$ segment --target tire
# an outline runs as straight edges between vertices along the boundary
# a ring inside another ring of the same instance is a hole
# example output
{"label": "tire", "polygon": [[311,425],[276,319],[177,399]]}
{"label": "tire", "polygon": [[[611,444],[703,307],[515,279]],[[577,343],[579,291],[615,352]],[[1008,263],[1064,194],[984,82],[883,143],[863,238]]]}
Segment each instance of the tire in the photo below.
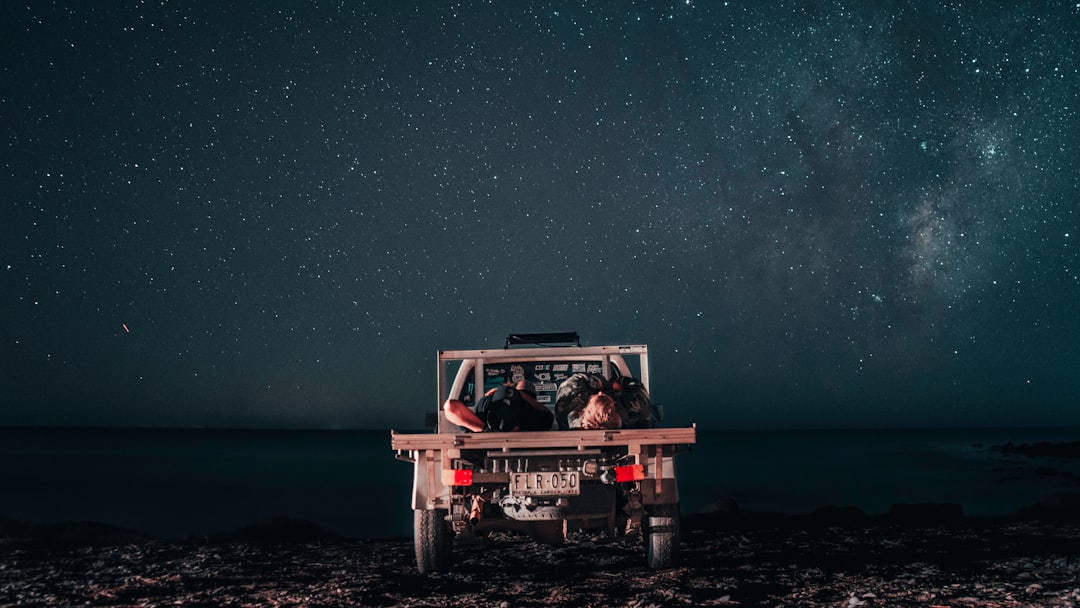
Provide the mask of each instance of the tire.
{"label": "tire", "polygon": [[448,511],[443,508],[433,510],[414,510],[414,541],[417,566],[420,573],[424,574],[449,571],[452,563],[453,532],[447,519]]}
{"label": "tire", "polygon": [[654,569],[667,569],[677,566],[679,559],[680,533],[680,527],[679,504],[656,504],[648,508],[644,524],[644,539],[646,547],[646,555],[649,568]]}

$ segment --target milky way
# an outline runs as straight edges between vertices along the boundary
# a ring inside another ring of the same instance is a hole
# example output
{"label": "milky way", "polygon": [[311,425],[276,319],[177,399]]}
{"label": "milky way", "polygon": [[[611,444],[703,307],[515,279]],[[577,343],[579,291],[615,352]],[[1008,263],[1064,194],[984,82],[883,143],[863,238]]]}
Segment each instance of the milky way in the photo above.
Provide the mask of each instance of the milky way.
{"label": "milky way", "polygon": [[678,423],[695,421],[710,427],[1078,425],[1080,265],[1077,254],[1078,6],[915,2],[682,2],[259,3],[34,3],[0,8],[4,44],[0,112],[4,119],[4,243],[0,253],[3,424],[202,426],[415,427],[434,406],[434,351],[495,346],[510,332],[577,330],[587,343],[644,342],[653,347],[654,393]]}

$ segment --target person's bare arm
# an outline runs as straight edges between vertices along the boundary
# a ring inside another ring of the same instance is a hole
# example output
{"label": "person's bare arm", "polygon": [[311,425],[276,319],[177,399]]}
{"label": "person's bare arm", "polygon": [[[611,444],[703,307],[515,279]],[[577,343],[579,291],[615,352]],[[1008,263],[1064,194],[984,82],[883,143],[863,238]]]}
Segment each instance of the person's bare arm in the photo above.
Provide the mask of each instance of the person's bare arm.
{"label": "person's bare arm", "polygon": [[453,399],[448,399],[444,405],[444,410],[446,414],[446,418],[452,423],[468,429],[474,432],[482,432],[485,426],[482,420],[469,408],[461,401]]}

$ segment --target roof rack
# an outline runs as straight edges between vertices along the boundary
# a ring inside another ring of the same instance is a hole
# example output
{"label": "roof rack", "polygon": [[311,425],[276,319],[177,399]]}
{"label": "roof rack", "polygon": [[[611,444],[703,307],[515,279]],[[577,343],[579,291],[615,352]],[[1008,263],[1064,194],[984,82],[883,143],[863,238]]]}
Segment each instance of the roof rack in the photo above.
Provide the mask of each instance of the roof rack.
{"label": "roof rack", "polygon": [[512,346],[524,345],[535,346],[574,345],[581,347],[581,342],[580,338],[576,332],[561,332],[559,333],[534,333],[512,334],[508,335],[506,339],[505,349],[509,349]]}

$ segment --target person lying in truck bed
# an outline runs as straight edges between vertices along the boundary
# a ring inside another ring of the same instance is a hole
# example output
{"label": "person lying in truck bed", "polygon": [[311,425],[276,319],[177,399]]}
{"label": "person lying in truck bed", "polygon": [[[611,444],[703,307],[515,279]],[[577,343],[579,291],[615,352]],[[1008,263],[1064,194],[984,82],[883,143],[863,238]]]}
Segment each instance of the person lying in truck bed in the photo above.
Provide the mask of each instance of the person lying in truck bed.
{"label": "person lying in truck bed", "polygon": [[641,382],[631,377],[619,377],[608,381],[598,374],[574,373],[559,386],[556,398],[555,415],[560,429],[583,429],[651,428],[654,424],[654,413],[647,390]]}
{"label": "person lying in truck bed", "polygon": [[472,432],[495,431],[545,431],[551,429],[555,417],[545,406],[537,401],[533,384],[525,379],[514,385],[505,384],[490,390],[477,403],[475,411],[459,400],[449,398],[443,406],[448,421]]}

